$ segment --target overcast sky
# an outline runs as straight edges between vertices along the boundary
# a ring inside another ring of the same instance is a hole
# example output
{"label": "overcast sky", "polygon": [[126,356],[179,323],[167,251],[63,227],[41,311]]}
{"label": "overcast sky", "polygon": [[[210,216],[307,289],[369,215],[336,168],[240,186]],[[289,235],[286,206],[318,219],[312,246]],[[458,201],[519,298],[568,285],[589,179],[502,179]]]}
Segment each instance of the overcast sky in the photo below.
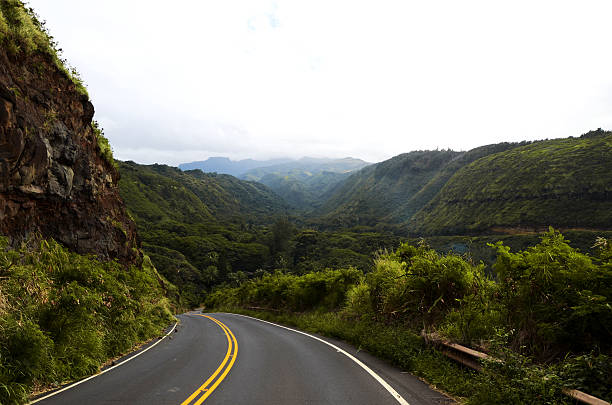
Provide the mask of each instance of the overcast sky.
{"label": "overcast sky", "polygon": [[411,150],[445,148],[464,150],[489,143],[575,136],[599,127],[612,129],[612,61],[610,20],[612,1],[471,1],[297,0],[293,1],[227,0],[29,0],[65,52],[64,56],[82,75],[96,109],[96,115],[112,145],[116,158],[146,163],[175,164],[226,155],[234,159],[309,156],[358,157],[374,163]]}

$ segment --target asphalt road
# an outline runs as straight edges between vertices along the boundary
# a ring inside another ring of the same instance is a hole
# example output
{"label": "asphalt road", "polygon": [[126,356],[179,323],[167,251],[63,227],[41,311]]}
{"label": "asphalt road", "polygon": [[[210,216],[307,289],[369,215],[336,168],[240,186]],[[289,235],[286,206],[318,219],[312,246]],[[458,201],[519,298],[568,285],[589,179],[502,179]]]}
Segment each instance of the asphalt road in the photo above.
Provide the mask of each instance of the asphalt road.
{"label": "asphalt road", "polygon": [[454,403],[416,378],[342,342],[316,336],[329,344],[306,335],[254,319],[232,314],[200,314],[193,312],[179,316],[178,332],[174,333],[141,355],[103,374],[37,403],[42,404],[208,404],[338,404],[371,405],[400,404],[421,405],[447,404]]}

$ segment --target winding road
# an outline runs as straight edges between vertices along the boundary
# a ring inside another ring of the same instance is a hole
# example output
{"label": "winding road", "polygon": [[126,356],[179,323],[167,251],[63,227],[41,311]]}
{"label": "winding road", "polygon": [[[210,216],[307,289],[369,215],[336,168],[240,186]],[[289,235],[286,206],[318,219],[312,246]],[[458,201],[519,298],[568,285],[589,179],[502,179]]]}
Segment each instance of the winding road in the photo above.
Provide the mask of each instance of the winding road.
{"label": "winding road", "polygon": [[177,404],[186,405],[207,404],[283,404],[426,405],[455,403],[416,378],[342,342],[309,334],[246,316],[223,313],[205,314],[191,312],[177,316],[180,322],[178,327],[155,345],[134,354],[132,359],[102,374],[55,394],[47,394],[34,401],[38,404]]}

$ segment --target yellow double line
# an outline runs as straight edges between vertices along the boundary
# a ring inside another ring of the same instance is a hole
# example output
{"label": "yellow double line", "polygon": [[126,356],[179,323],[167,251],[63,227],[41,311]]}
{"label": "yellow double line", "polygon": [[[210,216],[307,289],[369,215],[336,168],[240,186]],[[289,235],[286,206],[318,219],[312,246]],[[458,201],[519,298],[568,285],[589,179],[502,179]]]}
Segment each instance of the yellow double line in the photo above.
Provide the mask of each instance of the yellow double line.
{"label": "yellow double line", "polygon": [[[222,362],[212,375],[193,393],[184,401],[180,405],[186,405],[190,404],[194,405],[198,405],[205,401],[225,378],[232,367],[236,359],[238,350],[237,340],[231,330],[224,324],[218,320],[207,315],[198,315],[210,319],[219,325],[225,333],[228,341],[228,348],[225,356]],[[195,402],[191,402],[197,398],[198,398]]]}

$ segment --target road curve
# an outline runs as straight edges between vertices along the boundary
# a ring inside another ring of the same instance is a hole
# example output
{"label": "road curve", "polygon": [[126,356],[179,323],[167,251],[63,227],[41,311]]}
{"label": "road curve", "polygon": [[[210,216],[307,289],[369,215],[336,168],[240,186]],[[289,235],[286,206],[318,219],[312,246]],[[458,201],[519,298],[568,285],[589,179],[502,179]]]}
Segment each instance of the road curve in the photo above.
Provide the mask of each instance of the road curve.
{"label": "road curve", "polygon": [[[37,403],[42,404],[197,404],[314,404],[395,405],[399,404],[420,405],[449,404],[453,402],[414,377],[344,343],[318,336],[314,337],[241,315],[220,313],[210,314],[192,312],[178,316],[180,323],[177,331],[142,355],[106,373]],[[402,400],[393,396],[394,391]]]}

